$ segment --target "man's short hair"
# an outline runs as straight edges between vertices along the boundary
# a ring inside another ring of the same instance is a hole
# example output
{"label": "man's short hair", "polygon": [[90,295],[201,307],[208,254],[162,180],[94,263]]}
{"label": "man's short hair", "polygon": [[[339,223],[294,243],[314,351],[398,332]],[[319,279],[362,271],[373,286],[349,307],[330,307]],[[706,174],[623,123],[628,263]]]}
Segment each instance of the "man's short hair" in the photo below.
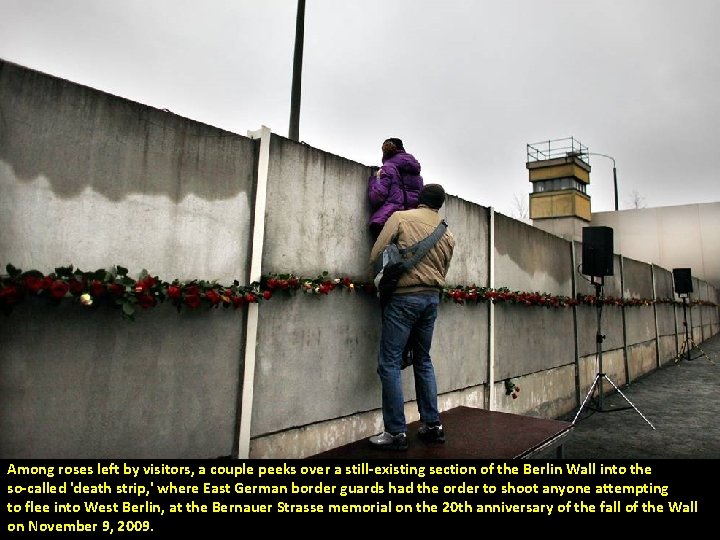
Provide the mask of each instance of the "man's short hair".
{"label": "man's short hair", "polygon": [[422,189],[419,196],[419,203],[434,209],[438,209],[442,207],[445,201],[445,196],[446,196],[444,188],[439,184],[426,184]]}

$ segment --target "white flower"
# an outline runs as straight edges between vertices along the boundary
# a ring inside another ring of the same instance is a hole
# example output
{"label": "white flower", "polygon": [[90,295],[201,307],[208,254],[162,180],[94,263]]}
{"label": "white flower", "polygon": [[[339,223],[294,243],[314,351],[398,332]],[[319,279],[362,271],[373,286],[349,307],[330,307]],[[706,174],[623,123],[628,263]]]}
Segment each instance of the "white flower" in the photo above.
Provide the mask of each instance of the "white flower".
{"label": "white flower", "polygon": [[93,300],[92,296],[88,293],[85,293],[80,296],[80,303],[86,306],[90,306],[93,304]]}

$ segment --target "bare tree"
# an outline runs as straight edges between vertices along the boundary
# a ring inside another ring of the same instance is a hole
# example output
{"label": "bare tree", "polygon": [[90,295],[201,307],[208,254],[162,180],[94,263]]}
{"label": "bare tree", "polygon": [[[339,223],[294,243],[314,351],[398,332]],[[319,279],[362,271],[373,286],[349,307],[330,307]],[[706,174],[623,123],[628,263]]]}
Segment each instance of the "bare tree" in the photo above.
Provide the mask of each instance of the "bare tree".
{"label": "bare tree", "polygon": [[513,196],[513,208],[512,217],[527,222],[529,219],[529,212],[527,199],[527,195],[520,195],[516,192]]}
{"label": "bare tree", "polygon": [[633,209],[638,209],[645,208],[645,199],[637,190],[633,190],[631,196],[629,200],[630,202],[630,207]]}

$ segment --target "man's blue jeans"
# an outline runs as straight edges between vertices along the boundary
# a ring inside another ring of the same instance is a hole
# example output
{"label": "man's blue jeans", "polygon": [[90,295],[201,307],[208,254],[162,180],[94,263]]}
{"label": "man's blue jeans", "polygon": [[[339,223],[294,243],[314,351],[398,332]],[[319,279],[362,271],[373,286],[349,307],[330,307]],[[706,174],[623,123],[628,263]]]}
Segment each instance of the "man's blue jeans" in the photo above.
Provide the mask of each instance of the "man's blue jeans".
{"label": "man's blue jeans", "polygon": [[437,387],[434,369],[430,356],[430,352],[439,301],[439,293],[433,294],[417,294],[393,295],[383,310],[382,323],[382,336],[379,350],[377,371],[382,385],[382,408],[385,431],[393,433],[407,432],[401,374],[402,357],[405,346],[412,330],[416,339],[413,370],[418,411],[422,422],[431,423],[440,421],[437,406]]}

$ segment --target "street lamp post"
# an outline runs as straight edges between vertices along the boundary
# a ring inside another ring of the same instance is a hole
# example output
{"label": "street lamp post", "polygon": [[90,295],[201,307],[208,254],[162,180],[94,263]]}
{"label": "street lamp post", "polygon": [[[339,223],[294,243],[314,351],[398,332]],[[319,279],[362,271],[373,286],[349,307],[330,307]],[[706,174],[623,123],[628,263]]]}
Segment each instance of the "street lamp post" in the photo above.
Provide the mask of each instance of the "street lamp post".
{"label": "street lamp post", "polygon": [[618,202],[618,195],[617,172],[615,158],[609,155],[605,154],[598,153],[584,152],[584,154],[589,156],[591,155],[605,157],[612,160],[613,164],[613,173],[614,191],[614,195],[615,211],[618,211],[619,207]]}
{"label": "street lamp post", "polygon": [[302,65],[303,59],[304,37],[305,0],[298,0],[297,14],[296,19],[296,30],[292,80],[291,99],[291,108],[289,132],[289,138],[294,141],[299,141],[299,120],[301,95]]}

